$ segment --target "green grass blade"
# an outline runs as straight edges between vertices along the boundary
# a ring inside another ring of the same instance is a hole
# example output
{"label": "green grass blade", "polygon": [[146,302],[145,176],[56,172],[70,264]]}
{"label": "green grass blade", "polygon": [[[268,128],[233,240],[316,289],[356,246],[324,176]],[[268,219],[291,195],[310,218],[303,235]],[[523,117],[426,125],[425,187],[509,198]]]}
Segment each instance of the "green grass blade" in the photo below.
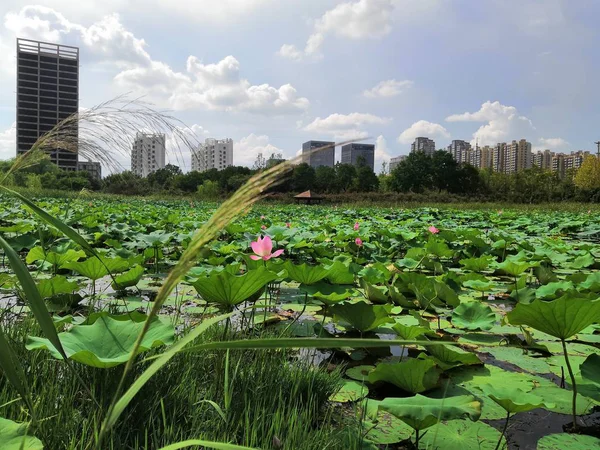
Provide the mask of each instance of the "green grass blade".
{"label": "green grass blade", "polygon": [[25,265],[13,248],[0,236],[0,244],[14,272],[18,279],[25,296],[26,301],[38,323],[43,333],[61,354],[66,361],[67,356],[65,353],[59,338],[53,321],[44,301],[41,297],[35,282]]}
{"label": "green grass blade", "polygon": [[213,325],[231,316],[233,313],[229,313],[211,318],[206,320],[192,330],[163,353],[160,354],[156,359],[131,385],[128,389],[115,404],[102,426],[101,433],[107,431],[114,425],[121,414],[141,388],[173,357],[187,345],[199,336]]}
{"label": "green grass blade", "polygon": [[231,444],[208,441],[200,440],[188,440],[169,445],[158,450],[175,450],[193,446],[201,446],[206,448],[210,448],[218,450],[258,450],[254,448],[242,446]]}
{"label": "green grass blade", "polygon": [[201,344],[190,347],[184,350],[186,352],[195,352],[207,350],[252,349],[317,348],[317,349],[336,348],[371,348],[395,346],[420,345],[457,345],[457,343],[448,341],[426,341],[393,340],[349,338],[271,338],[269,339],[257,339],[230,341],[220,341]]}
{"label": "green grass blade", "polygon": [[35,416],[34,409],[27,380],[24,371],[1,328],[0,329],[0,366],[4,374],[26,403],[35,421]]}

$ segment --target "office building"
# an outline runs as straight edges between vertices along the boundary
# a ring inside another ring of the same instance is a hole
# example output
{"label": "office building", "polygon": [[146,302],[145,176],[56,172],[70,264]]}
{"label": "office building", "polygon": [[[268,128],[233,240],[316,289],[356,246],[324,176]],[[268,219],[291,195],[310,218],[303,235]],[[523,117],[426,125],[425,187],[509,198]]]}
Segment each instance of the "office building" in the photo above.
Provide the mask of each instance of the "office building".
{"label": "office building", "polygon": [[93,179],[100,180],[102,177],[101,164],[100,162],[84,161],[78,161],[77,171],[84,171],[89,173]]}
{"label": "office building", "polygon": [[433,140],[426,137],[417,137],[411,145],[411,153],[421,151],[430,156],[436,151],[435,147],[435,143]]}
{"label": "office building", "polygon": [[233,165],[233,140],[229,138],[225,139],[221,139],[207,138],[204,144],[200,144],[197,150],[192,152],[192,159],[191,163],[192,171],[204,172],[213,169],[221,170]]}
{"label": "office building", "polygon": [[[29,151],[39,138],[51,130],[61,121],[78,112],[79,104],[79,48],[17,38],[17,65],[16,150],[17,156]],[[78,139],[78,129],[76,123],[65,131],[62,148],[58,142],[51,142],[42,148],[49,154],[52,161],[62,169],[69,170],[76,170],[78,161],[77,143]],[[64,141],[69,141],[65,146]]]}
{"label": "office building", "polygon": [[452,154],[453,158],[459,163],[470,163],[471,144],[463,140],[453,140],[451,144],[447,147],[447,151]]}
{"label": "office building", "polygon": [[142,177],[146,177],[151,173],[165,166],[165,157],[166,139],[164,134],[153,134],[138,132],[135,137],[131,157],[131,171],[137,175]]}
{"label": "office building", "polygon": [[[321,141],[315,141],[311,140],[302,144],[303,162],[309,164],[311,167],[316,168],[322,166],[334,167],[335,161],[335,142]],[[312,153],[310,152],[321,147],[322,149]]]}
{"label": "office building", "polygon": [[375,147],[373,144],[351,143],[342,146],[341,153],[341,164],[349,164],[357,166],[361,160],[363,164],[374,170],[374,159]]}
{"label": "office building", "polygon": [[401,156],[394,157],[390,159],[389,166],[389,172],[391,173],[400,163],[401,162],[407,158],[407,155],[399,155]]}

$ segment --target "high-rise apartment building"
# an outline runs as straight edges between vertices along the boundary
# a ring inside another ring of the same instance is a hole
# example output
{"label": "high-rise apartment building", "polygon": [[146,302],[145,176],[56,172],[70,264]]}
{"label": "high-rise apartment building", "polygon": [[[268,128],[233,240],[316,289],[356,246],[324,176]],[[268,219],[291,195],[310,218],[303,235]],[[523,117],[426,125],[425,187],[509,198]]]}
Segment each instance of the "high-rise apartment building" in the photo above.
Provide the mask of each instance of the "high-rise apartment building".
{"label": "high-rise apartment building", "polygon": [[494,148],[490,146],[484,146],[480,148],[481,155],[479,167],[481,169],[489,169],[493,168],[493,160]]}
{"label": "high-rise apartment building", "polygon": [[399,155],[401,156],[393,157],[391,158],[389,164],[389,172],[391,173],[403,160],[407,158],[407,155]]}
{"label": "high-rise apartment building", "polygon": [[207,138],[204,144],[200,144],[197,150],[193,151],[191,165],[193,171],[203,172],[213,169],[221,170],[233,165],[233,140],[229,138],[225,139],[221,139]]}
{"label": "high-rise apartment building", "polygon": [[[316,168],[322,166],[334,167],[335,161],[335,142],[323,141],[315,141],[311,140],[302,144],[303,162],[309,164],[311,167]],[[315,151],[313,150],[321,148],[321,150]]]}
{"label": "high-rise apartment building", "polygon": [[495,147],[492,150],[492,167],[494,172],[498,172],[505,173],[506,151],[506,143],[497,143]]}
{"label": "high-rise apartment building", "polygon": [[470,163],[470,158],[471,144],[463,140],[453,140],[451,144],[447,147],[447,151],[452,154],[453,158],[459,163]]}
{"label": "high-rise apartment building", "polygon": [[78,161],[77,171],[84,171],[90,173],[91,177],[95,179],[100,180],[102,177],[101,162],[83,161]]}
{"label": "high-rise apartment building", "polygon": [[341,164],[350,164],[356,166],[362,158],[363,163],[369,167],[374,171],[374,159],[375,147],[373,144],[352,143],[341,146]]}
{"label": "high-rise apartment building", "polygon": [[137,175],[142,177],[146,177],[151,173],[161,168],[165,168],[165,159],[166,139],[164,134],[153,134],[138,132],[135,138],[131,155],[131,171]]}
{"label": "high-rise apartment building", "polygon": [[505,173],[514,173],[526,169],[531,168],[532,164],[532,159],[531,144],[524,139],[518,141],[514,140],[510,143],[506,144],[505,157]]}
{"label": "high-rise apartment building", "polygon": [[552,170],[552,160],[553,152],[547,149],[543,151],[538,151],[532,155],[532,166],[536,166],[542,169],[547,170]]}
{"label": "high-rise apartment building", "polygon": [[[50,131],[61,121],[78,112],[79,104],[79,49],[75,47],[17,38],[17,67],[16,150],[17,155],[23,154],[31,148],[41,136]],[[76,171],[78,162],[77,143],[78,128],[76,124],[69,127],[67,135],[64,139],[70,142],[62,148],[56,143],[44,148],[53,162],[63,169]]]}
{"label": "high-rise apartment building", "polygon": [[416,151],[421,151],[430,156],[436,151],[435,147],[435,143],[433,140],[426,137],[417,137],[411,145],[411,153],[418,152]]}

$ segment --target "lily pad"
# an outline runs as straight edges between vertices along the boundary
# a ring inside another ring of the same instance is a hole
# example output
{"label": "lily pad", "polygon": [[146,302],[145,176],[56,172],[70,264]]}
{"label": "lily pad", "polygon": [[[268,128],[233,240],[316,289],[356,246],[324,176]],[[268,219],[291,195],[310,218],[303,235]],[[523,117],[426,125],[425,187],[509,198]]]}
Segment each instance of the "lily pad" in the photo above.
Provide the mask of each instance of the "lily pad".
{"label": "lily pad", "polygon": [[[86,365],[101,368],[109,368],[126,362],[130,357],[138,336],[145,323],[128,320],[118,320],[108,316],[100,316],[92,325],[76,325],[70,331],[59,333],[58,335],[68,358]],[[174,340],[174,327],[169,323],[158,318],[152,322],[137,353],[159,346],[171,344]],[[27,350],[46,349],[57,359],[62,359],[61,355],[48,339],[36,337],[28,337],[26,346]]]}
{"label": "lily pad", "polygon": [[490,384],[484,384],[481,388],[484,393],[509,413],[512,414],[529,411],[533,409],[554,407],[554,404],[546,404],[543,398],[534,394],[528,393],[518,388],[506,384],[493,386]]}
{"label": "lily pad", "polygon": [[[472,449],[483,450],[494,450],[500,438],[501,433],[493,427],[480,421],[473,423],[463,420],[450,420],[450,421],[436,424],[429,429],[428,433],[424,436],[420,442],[419,448],[425,449],[462,450],[468,450]],[[507,444],[503,437],[500,448]]]}
{"label": "lily pad", "polygon": [[600,354],[593,354],[588,356],[584,362],[580,365],[581,375],[584,380],[589,381],[599,386],[600,386]]}
{"label": "lily pad", "polygon": [[467,303],[462,303],[452,312],[452,322],[456,327],[469,330],[488,330],[492,328],[496,322],[496,316],[493,310],[488,305],[478,302],[465,302]]}
{"label": "lily pad", "polygon": [[566,449],[573,450],[597,450],[600,446],[600,439],[592,436],[563,433],[558,433],[545,436],[540,439],[537,444],[537,450],[562,450]]}
{"label": "lily pad", "polygon": [[17,423],[4,418],[0,418],[0,447],[4,450],[43,450],[44,447],[41,441],[35,437],[27,434],[29,423]]}
{"label": "lily pad", "polygon": [[363,384],[355,381],[344,380],[344,384],[342,386],[339,391],[332,395],[329,399],[334,402],[338,402],[342,403],[351,402],[357,401],[367,396],[370,390]]}
{"label": "lily pad", "polygon": [[386,323],[391,323],[395,321],[389,316],[393,305],[370,305],[362,301],[355,303],[344,303],[331,306],[330,311],[334,314],[334,319],[342,321],[342,324],[347,323],[353,328],[359,331],[364,332],[372,330]]}
{"label": "lily pad", "polygon": [[369,382],[373,383],[379,381],[383,381],[391,383],[407,392],[418,393],[431,389],[436,386],[441,372],[435,366],[434,362],[430,360],[414,359],[409,359],[408,361],[397,363],[380,363],[376,367],[369,375]]}
{"label": "lily pad", "polygon": [[345,371],[345,376],[346,376],[354,380],[360,381],[364,381],[368,379],[369,372],[375,368],[375,366],[369,365],[361,365],[350,368]]}

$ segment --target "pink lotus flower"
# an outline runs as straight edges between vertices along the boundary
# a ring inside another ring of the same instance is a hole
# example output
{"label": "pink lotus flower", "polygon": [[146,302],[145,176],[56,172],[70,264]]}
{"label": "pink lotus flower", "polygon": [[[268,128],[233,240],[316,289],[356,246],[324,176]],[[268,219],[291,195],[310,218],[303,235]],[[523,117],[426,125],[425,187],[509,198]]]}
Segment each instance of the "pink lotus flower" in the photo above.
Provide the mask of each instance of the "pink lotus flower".
{"label": "pink lotus flower", "polygon": [[592,213],[591,212],[591,208],[589,211],[588,209],[588,214]]}
{"label": "pink lotus flower", "polygon": [[357,231],[359,230],[360,226],[358,222],[357,221],[354,225],[354,230]]}
{"label": "pink lotus flower", "polygon": [[263,220],[265,219],[265,216],[263,215],[261,215],[260,219]]}
{"label": "pink lotus flower", "polygon": [[357,237],[355,240],[355,244],[359,247],[361,247],[363,245],[363,241],[359,238]]}
{"label": "pink lotus flower", "polygon": [[433,234],[435,234],[439,233],[440,230],[438,229],[434,226],[430,226],[428,229],[429,232]]}
{"label": "pink lotus flower", "polygon": [[266,229],[266,227],[263,223],[263,225],[261,225],[261,229],[264,230]]}
{"label": "pink lotus flower", "polygon": [[502,215],[503,214],[503,210],[498,210],[497,214],[498,212],[498,215]]}
{"label": "pink lotus flower", "polygon": [[255,255],[250,255],[250,258],[254,260],[268,260],[272,258],[280,256],[284,252],[283,248],[272,253],[273,244],[271,239],[268,235],[263,238],[259,236],[256,241],[251,242],[251,247]]}
{"label": "pink lotus flower", "polygon": [[290,222],[286,222],[286,227],[289,228],[291,227],[291,223]]}

